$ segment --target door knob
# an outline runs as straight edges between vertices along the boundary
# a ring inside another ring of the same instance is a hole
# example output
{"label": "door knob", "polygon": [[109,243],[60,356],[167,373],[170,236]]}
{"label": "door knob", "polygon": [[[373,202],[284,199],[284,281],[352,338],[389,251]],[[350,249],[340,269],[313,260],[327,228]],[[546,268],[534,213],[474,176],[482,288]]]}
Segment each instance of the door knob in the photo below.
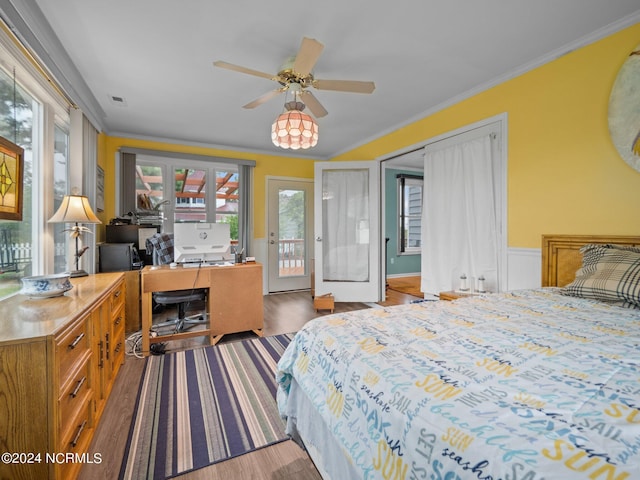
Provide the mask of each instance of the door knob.
{"label": "door knob", "polygon": [[270,240],[269,244],[270,243],[271,244],[275,244],[275,240]]}
{"label": "door knob", "polygon": [[319,235],[317,238],[316,236],[316,241],[321,242],[322,240],[322,239]]}

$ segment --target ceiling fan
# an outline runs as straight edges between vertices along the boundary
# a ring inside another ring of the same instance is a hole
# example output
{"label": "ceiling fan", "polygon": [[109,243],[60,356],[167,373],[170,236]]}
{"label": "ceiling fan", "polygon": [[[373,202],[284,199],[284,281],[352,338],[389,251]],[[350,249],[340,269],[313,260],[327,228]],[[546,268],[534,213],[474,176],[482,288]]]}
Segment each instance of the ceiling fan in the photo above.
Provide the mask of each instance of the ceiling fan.
{"label": "ceiling fan", "polygon": [[222,61],[215,61],[214,66],[260,77],[277,82],[282,86],[267,93],[243,106],[243,108],[251,109],[256,107],[284,92],[289,91],[293,92],[295,98],[301,99],[316,117],[324,117],[328,112],[307,88],[312,87],[318,90],[326,90],[370,94],[375,88],[374,82],[366,81],[340,80],[329,80],[315,79],[313,75],[312,70],[324,48],[323,44],[314,39],[303,37],[297,56],[288,59],[277,74],[270,74]]}

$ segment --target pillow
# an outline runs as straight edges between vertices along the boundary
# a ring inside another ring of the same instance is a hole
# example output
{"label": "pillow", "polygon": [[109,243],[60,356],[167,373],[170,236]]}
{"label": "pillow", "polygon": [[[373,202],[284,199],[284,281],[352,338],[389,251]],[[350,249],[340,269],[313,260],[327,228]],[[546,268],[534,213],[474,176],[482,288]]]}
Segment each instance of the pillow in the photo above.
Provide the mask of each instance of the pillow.
{"label": "pillow", "polygon": [[563,293],[573,296],[594,299],[626,307],[640,308],[640,248],[607,244],[586,244],[581,250],[583,257],[582,267],[577,271],[575,280],[563,288]]}

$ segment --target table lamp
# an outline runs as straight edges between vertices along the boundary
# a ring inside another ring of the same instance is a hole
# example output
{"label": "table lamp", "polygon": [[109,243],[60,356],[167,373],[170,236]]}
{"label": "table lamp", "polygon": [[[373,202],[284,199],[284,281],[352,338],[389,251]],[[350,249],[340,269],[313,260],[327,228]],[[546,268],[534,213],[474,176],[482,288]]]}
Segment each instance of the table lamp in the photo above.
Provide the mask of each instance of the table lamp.
{"label": "table lamp", "polygon": [[80,252],[79,247],[79,238],[82,232],[92,233],[90,229],[79,225],[79,223],[97,224],[101,223],[92,210],[87,196],[79,195],[77,189],[73,189],[71,195],[65,195],[60,206],[54,215],[49,219],[48,223],[75,223],[75,225],[64,230],[71,232],[71,238],[75,238],[75,270],[69,273],[71,277],[75,277],[88,276],[87,272],[79,268],[79,262],[81,255],[89,248],[85,246]]}

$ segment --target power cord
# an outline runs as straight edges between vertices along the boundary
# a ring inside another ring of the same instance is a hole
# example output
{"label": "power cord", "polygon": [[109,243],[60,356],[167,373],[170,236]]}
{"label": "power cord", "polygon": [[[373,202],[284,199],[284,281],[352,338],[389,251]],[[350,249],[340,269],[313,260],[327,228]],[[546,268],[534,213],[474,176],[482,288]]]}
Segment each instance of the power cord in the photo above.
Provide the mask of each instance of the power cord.
{"label": "power cord", "polygon": [[126,355],[130,356],[134,356],[137,358],[143,358],[141,353],[142,345],[142,336],[141,332],[136,332],[127,337],[125,343],[126,348],[125,351]]}
{"label": "power cord", "polygon": [[[126,347],[125,352],[127,356],[134,356],[137,358],[145,358],[142,354],[142,332],[137,332],[130,335],[125,342]],[[150,345],[150,352],[155,355],[160,355],[166,353],[166,343],[154,343]],[[155,337],[157,336],[157,332],[151,331],[149,336]]]}

